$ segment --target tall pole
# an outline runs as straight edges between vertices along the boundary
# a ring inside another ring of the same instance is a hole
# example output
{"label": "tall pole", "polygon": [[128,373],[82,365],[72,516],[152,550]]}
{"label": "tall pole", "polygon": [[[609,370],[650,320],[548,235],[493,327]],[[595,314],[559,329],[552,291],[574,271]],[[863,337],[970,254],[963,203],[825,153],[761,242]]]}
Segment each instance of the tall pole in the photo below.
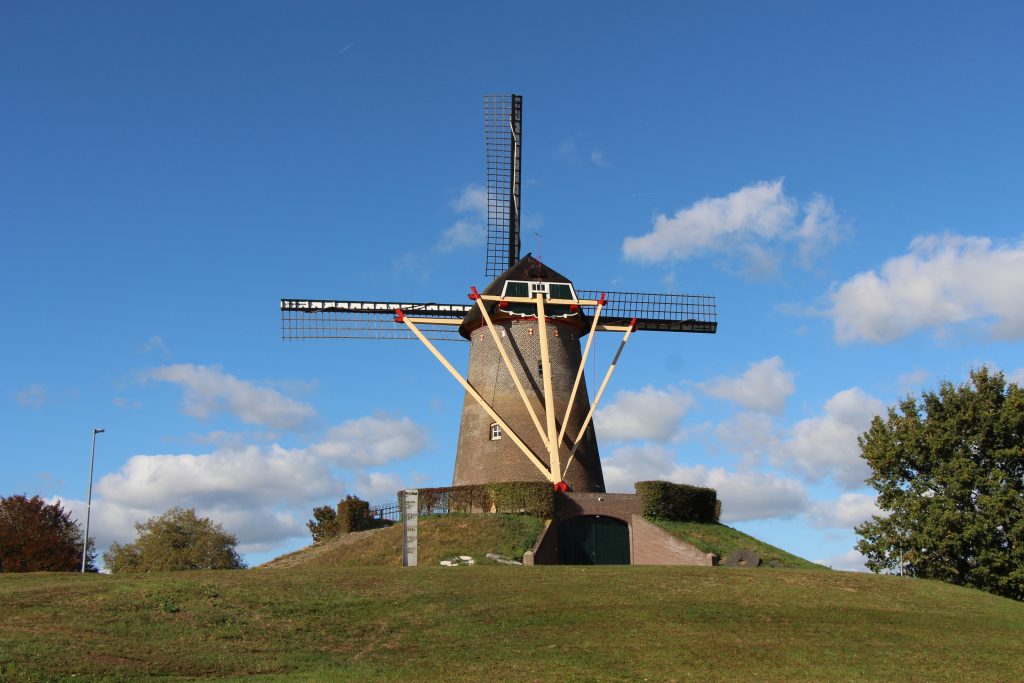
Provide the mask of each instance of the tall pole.
{"label": "tall pole", "polygon": [[81,573],[85,573],[86,569],[87,553],[90,523],[91,499],[93,476],[93,470],[96,439],[96,435],[105,431],[103,428],[94,428],[92,431],[92,443],[90,460],[89,479],[85,532],[83,540],[83,544],[81,568]]}

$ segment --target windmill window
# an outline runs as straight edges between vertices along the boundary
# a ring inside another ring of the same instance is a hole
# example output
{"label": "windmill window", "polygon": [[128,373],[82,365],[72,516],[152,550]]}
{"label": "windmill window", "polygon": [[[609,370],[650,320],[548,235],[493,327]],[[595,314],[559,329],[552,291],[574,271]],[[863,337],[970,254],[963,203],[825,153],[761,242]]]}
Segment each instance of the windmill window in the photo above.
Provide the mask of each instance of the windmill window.
{"label": "windmill window", "polygon": [[552,283],[549,287],[550,293],[550,297],[555,299],[574,300],[575,298],[569,285],[567,284]]}
{"label": "windmill window", "polygon": [[527,297],[530,295],[529,284],[528,282],[515,281],[508,281],[505,285],[503,296],[508,297]]}
{"label": "windmill window", "polygon": [[492,423],[490,426],[490,440],[494,441],[502,439],[502,431],[500,425],[496,423]]}
{"label": "windmill window", "polygon": [[547,294],[548,292],[548,283],[538,282],[529,282],[530,291],[530,295],[532,296],[538,293]]}

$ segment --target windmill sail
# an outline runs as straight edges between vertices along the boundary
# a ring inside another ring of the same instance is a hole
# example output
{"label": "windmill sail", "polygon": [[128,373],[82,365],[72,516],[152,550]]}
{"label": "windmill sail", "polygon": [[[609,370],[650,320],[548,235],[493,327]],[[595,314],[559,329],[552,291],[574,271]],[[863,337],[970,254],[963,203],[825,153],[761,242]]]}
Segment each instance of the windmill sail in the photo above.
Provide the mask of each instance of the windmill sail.
{"label": "windmill sail", "polygon": [[344,338],[365,339],[417,339],[404,324],[395,321],[395,310],[399,309],[409,316],[423,320],[419,326],[424,335],[435,341],[465,341],[458,333],[458,326],[473,306],[455,304],[287,299],[281,299],[282,339]]}
{"label": "windmill sail", "polygon": [[510,268],[520,259],[520,176],[522,120],[522,98],[519,94],[505,95],[492,95],[484,97],[485,123],[487,192],[487,234],[485,275],[491,278],[496,277]]}
{"label": "windmill sail", "polygon": [[[623,325],[636,318],[636,330],[706,333],[715,333],[717,329],[717,317],[716,300],[714,296],[702,295],[626,292],[603,292],[608,301],[601,313],[601,319],[604,323]],[[577,289],[578,296],[584,299],[599,299],[602,291]],[[594,309],[583,307],[588,314]]]}

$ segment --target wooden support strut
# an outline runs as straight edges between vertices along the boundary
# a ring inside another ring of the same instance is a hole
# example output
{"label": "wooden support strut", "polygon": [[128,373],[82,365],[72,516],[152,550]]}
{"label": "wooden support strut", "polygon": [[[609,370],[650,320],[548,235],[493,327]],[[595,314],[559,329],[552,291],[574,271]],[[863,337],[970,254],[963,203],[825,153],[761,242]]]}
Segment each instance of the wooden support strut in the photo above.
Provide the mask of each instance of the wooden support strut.
{"label": "wooden support strut", "polygon": [[[544,400],[547,430],[547,442],[551,472],[557,477],[561,471],[558,442],[554,411],[555,410],[548,343],[546,332],[546,319],[543,293],[538,291],[536,299],[539,339],[540,344],[543,381]],[[557,482],[561,480],[560,476],[552,481]]]}
{"label": "wooden support strut", "polygon": [[585,370],[585,366],[594,336],[603,307],[605,303],[605,295],[602,293],[601,299],[597,301],[589,337],[588,338],[581,359],[580,364],[568,402],[557,441],[559,445],[561,445],[568,423],[569,418],[573,407],[575,398]]}
{"label": "wooden support strut", "polygon": [[467,381],[428,340],[410,319],[405,316],[401,309],[395,309],[395,322],[404,323],[450,373],[501,428],[545,477],[549,481],[556,483],[557,470],[547,468],[515,433]]}
{"label": "wooden support strut", "polygon": [[615,368],[623,350],[632,332],[635,327],[636,319],[633,318],[607,371],[603,381],[597,393],[588,413],[574,442],[566,466],[565,471],[567,472],[569,468],[584,434],[589,425],[593,415],[607,385]]}
{"label": "wooden support strut", "polygon": [[516,387],[526,409],[532,420],[543,443],[547,448],[547,436],[530,402],[507,353],[502,344],[484,303],[476,288],[472,286],[469,298],[475,301],[490,332],[493,340]]}

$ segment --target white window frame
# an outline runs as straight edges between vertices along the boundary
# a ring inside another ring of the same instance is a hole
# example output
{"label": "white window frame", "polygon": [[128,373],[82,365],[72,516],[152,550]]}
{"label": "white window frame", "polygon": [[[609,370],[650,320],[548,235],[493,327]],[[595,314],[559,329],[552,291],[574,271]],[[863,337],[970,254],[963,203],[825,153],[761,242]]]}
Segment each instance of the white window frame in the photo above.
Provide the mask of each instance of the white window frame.
{"label": "white window frame", "polygon": [[[507,292],[509,284],[527,284],[530,299],[533,298],[538,292],[542,292],[545,298],[550,298],[550,285],[553,284],[548,282],[526,281],[513,281],[509,280],[504,283],[501,297],[503,298],[510,295]],[[564,282],[566,283],[553,283],[555,284],[564,285],[569,288],[571,295],[571,299],[575,300],[578,298],[572,283]]]}
{"label": "white window frame", "polygon": [[503,435],[502,429],[498,423],[491,423],[490,428],[490,440],[493,441],[501,440]]}

